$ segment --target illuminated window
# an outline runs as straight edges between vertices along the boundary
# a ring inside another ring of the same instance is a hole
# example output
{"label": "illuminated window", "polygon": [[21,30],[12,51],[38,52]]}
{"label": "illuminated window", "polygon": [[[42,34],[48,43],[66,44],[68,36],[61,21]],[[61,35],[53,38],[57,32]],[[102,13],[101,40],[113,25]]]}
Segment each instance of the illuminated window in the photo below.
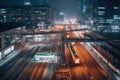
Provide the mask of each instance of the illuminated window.
{"label": "illuminated window", "polygon": [[111,23],[115,20],[111,19],[108,19],[107,18],[106,23]]}
{"label": "illuminated window", "polygon": [[119,19],[119,16],[118,15],[114,15],[114,19]]}
{"label": "illuminated window", "polygon": [[96,7],[99,9],[105,9],[105,7]]}
{"label": "illuminated window", "polygon": [[45,13],[42,14],[45,15]]}
{"label": "illuminated window", "polygon": [[41,19],[41,17],[38,17],[38,19]]}
{"label": "illuminated window", "polygon": [[119,26],[111,26],[113,30],[114,29],[120,29]]}
{"label": "illuminated window", "polygon": [[0,13],[6,13],[6,9],[0,9]]}
{"label": "illuminated window", "polygon": [[97,26],[100,27],[105,27],[103,26]]}
{"label": "illuminated window", "polygon": [[114,7],[114,9],[119,9],[119,7]]}
{"label": "illuminated window", "polygon": [[98,11],[98,15],[104,15],[105,11]]}

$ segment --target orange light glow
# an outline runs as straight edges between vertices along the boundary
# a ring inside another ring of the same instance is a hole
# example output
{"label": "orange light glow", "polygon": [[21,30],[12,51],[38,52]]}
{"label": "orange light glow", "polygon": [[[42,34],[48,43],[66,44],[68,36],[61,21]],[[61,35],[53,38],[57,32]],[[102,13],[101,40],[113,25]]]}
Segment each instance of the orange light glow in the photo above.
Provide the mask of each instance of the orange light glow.
{"label": "orange light glow", "polygon": [[70,35],[67,35],[67,38],[70,38]]}
{"label": "orange light glow", "polygon": [[75,45],[75,42],[70,43],[73,45]]}
{"label": "orange light glow", "polygon": [[79,59],[75,59],[74,62],[75,64],[79,64],[80,63]]}

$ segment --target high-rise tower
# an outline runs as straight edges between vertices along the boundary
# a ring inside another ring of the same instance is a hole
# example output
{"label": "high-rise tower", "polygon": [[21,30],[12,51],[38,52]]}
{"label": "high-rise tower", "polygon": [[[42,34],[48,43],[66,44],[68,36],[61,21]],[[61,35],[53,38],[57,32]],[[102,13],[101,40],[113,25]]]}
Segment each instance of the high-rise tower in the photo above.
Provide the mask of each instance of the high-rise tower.
{"label": "high-rise tower", "polygon": [[78,20],[80,23],[81,24],[86,24],[86,22],[89,22],[93,17],[93,0],[78,0],[78,4],[79,2],[78,7]]}

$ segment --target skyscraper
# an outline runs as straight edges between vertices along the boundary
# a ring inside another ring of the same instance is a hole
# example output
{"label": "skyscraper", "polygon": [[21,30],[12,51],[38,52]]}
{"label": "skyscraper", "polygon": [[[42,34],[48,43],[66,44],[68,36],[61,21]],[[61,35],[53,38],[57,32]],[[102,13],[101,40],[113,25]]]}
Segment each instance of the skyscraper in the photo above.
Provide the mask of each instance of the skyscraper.
{"label": "skyscraper", "polygon": [[81,24],[86,24],[86,22],[89,22],[93,17],[93,0],[78,0],[78,20],[80,23]]}
{"label": "skyscraper", "polygon": [[96,28],[96,30],[100,31],[101,32],[120,32],[120,0],[113,0],[115,1],[111,0],[94,0],[94,24]]}

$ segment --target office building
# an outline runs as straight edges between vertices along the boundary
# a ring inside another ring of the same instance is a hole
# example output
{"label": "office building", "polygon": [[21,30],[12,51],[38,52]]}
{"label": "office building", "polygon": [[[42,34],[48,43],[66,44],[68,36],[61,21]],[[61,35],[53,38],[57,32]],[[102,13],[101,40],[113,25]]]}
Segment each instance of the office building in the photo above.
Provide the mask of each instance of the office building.
{"label": "office building", "polygon": [[104,32],[120,32],[120,0],[114,0],[116,1],[110,0],[94,0],[94,27],[95,27],[97,31]]}
{"label": "office building", "polygon": [[27,28],[38,27],[42,27],[40,26],[47,27],[51,24],[52,24],[52,23],[54,19],[54,12],[53,8],[52,8],[49,6],[36,6],[26,5],[24,6],[0,6],[0,23],[7,22],[23,22],[25,23]]}

